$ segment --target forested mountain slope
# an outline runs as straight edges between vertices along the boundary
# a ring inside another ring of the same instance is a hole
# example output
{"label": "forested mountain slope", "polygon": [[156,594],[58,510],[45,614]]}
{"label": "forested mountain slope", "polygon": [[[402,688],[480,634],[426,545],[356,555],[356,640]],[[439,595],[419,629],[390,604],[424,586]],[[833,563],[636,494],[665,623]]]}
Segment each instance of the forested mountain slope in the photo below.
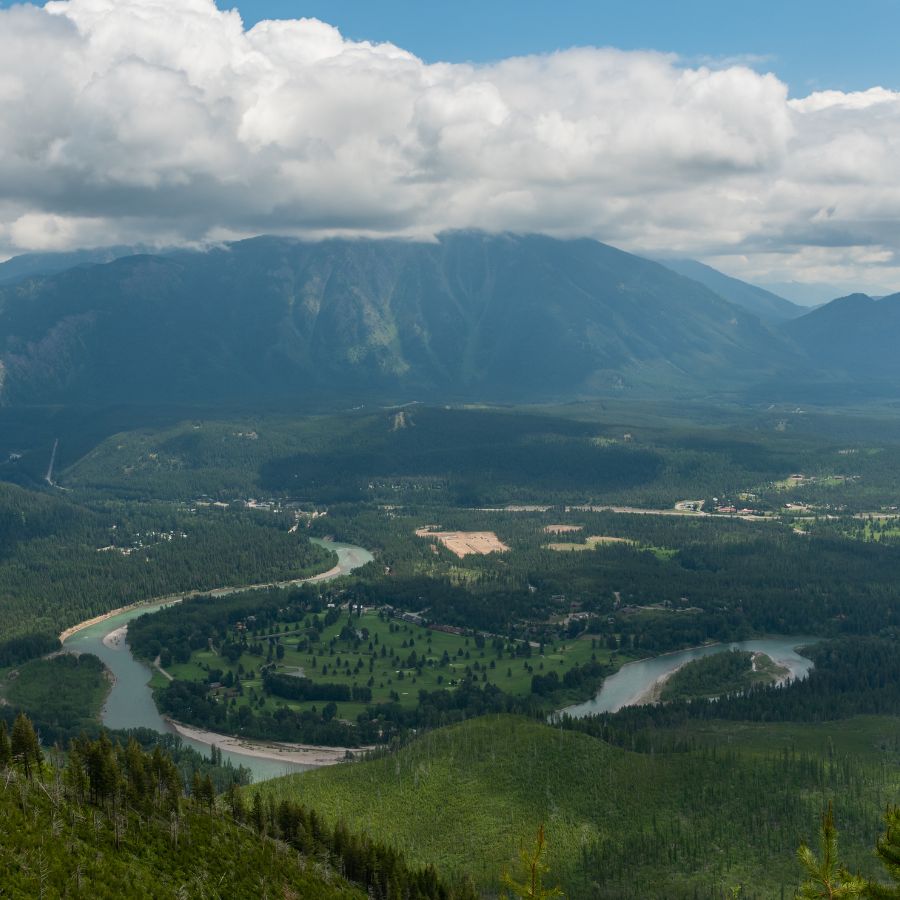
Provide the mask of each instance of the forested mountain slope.
{"label": "forested mountain slope", "polygon": [[445,234],[436,243],[332,240],[315,243],[261,237],[201,253],[130,257],[18,283],[0,290],[0,402],[7,404],[59,402],[208,402],[310,398],[318,393],[343,397],[411,397],[528,399],[577,396],[602,390],[653,386],[707,391],[712,378],[720,388],[764,379],[796,364],[784,341],[752,315],[660,265],[593,241],[461,232]]}
{"label": "forested mountain slope", "polygon": [[10,258],[0,264],[0,284],[11,284],[29,278],[44,276],[79,266],[110,262],[116,259],[139,252],[138,248],[126,246],[112,246],[108,247],[60,252],[29,253]]}
{"label": "forested mountain slope", "polygon": [[343,882],[326,867],[298,864],[296,857],[217,817],[192,809],[182,817],[177,838],[173,838],[168,821],[139,821],[137,816],[119,813],[119,828],[126,827],[117,849],[114,828],[104,817],[92,819],[89,808],[82,812],[66,803],[57,803],[39,788],[13,783],[0,788],[0,816],[4,822],[0,842],[0,880],[8,897],[63,897],[114,900],[121,898],[165,898],[198,897],[254,900],[263,896],[302,897],[306,900],[362,900],[367,894]]}
{"label": "forested mountain slope", "polygon": [[724,274],[709,266],[692,259],[662,259],[661,263],[675,272],[702,284],[722,297],[756,315],[764,321],[777,322],[787,321],[803,315],[806,309],[772,292]]}
{"label": "forested mountain slope", "polygon": [[[432,860],[441,873],[470,872],[485,892],[497,889],[498,872],[507,866],[515,870],[517,849],[529,844],[543,822],[549,846],[546,862],[572,898],[720,898],[729,887],[744,884],[742,896],[759,900],[792,895],[799,879],[794,853],[801,840],[811,841],[825,796],[839,796],[844,853],[849,863],[874,871],[870,850],[886,797],[883,763],[858,754],[851,763],[832,743],[832,759],[796,747],[793,736],[772,725],[744,755],[739,741],[722,735],[728,746],[654,753],[630,753],[588,736],[513,717],[496,715],[429,732],[397,753],[366,762],[277,779],[248,790],[265,798],[293,798],[319,809],[331,822],[346,819],[399,849],[412,861]],[[895,732],[896,720],[859,720],[853,727],[875,741]],[[810,736],[810,746],[824,745],[824,735]],[[838,748],[843,740],[837,727],[831,731]]]}
{"label": "forested mountain slope", "polygon": [[877,300],[864,294],[857,293],[833,301],[784,326],[785,333],[801,347],[816,365],[829,368],[832,372],[844,373],[857,379],[883,380],[895,384],[900,372],[900,358],[896,351],[900,338],[900,292]]}
{"label": "forested mountain slope", "polygon": [[328,827],[314,811],[297,804],[245,806],[231,783],[225,797],[216,798],[212,777],[195,770],[186,784],[174,759],[158,745],[146,753],[134,739],[113,742],[105,732],[97,740],[82,736],[69,743],[65,757],[56,751],[47,759],[30,719],[20,714],[10,729],[0,720],[0,875],[4,897],[139,898],[206,898],[212,900],[277,897],[293,900],[394,900],[474,900],[474,893],[464,884],[453,886],[441,880],[431,866],[411,867],[396,851],[352,832],[346,826]]}

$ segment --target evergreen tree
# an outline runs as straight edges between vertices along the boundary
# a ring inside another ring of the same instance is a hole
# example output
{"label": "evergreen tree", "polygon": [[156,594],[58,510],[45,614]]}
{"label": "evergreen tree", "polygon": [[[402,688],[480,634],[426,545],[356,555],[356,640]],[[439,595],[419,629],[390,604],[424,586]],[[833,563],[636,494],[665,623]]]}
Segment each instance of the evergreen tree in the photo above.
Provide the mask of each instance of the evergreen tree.
{"label": "evergreen tree", "polygon": [[865,896],[882,900],[889,900],[889,898],[900,898],[900,806],[888,807],[885,817],[887,827],[886,831],[877,841],[875,852],[878,858],[887,871],[893,883],[892,885],[884,885],[876,883],[869,883]]}
{"label": "evergreen tree", "polygon": [[549,866],[542,860],[546,849],[546,843],[543,824],[541,824],[536,839],[534,849],[523,848],[519,854],[524,870],[524,874],[520,881],[516,879],[507,872],[502,875],[502,884],[511,891],[512,896],[524,900],[545,900],[549,898],[565,896],[559,887],[544,888],[544,879],[549,870]]}
{"label": "evergreen tree", "polygon": [[12,758],[12,751],[6,723],[5,720],[0,720],[0,768],[6,768],[11,764]]}
{"label": "evergreen tree", "polygon": [[38,738],[31,722],[24,714],[20,713],[15,720],[12,731],[10,746],[12,758],[20,764],[27,779],[31,779],[35,772],[40,775],[42,759],[42,754]]}
{"label": "evergreen tree", "polygon": [[830,802],[823,815],[819,833],[820,855],[818,859],[811,849],[804,844],[798,850],[797,855],[807,877],[796,896],[805,900],[817,900],[822,897],[828,900],[844,900],[848,898],[862,897],[867,886],[865,880],[858,876],[852,875],[838,860],[838,834],[834,821],[832,804]]}
{"label": "evergreen tree", "polygon": [[88,777],[85,769],[83,756],[81,747],[77,742],[73,742],[69,749],[67,765],[63,774],[63,781],[73,802],[80,805],[85,802],[88,792]]}

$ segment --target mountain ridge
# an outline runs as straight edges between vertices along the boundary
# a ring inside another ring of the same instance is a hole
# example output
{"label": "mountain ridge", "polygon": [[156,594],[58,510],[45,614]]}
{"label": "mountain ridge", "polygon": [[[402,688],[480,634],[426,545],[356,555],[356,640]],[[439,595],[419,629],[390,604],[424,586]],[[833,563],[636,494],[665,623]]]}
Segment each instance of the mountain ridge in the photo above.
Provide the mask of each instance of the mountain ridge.
{"label": "mountain ridge", "polygon": [[631,389],[706,391],[711,382],[726,386],[774,375],[793,364],[788,341],[751,314],[663,266],[588,239],[564,241],[540,236],[451,231],[432,243],[332,239],[315,243],[263,236],[209,250],[125,257],[106,264],[80,267],[0,288],[0,403],[149,402],[172,394],[194,403],[277,396],[296,397],[321,389],[352,397],[527,400],[592,395],[599,391]]}
{"label": "mountain ridge", "polygon": [[686,277],[703,284],[727,300],[751,312],[766,321],[778,323],[800,317],[808,311],[803,307],[768,290],[725,274],[707,265],[693,259],[659,259],[661,264]]}
{"label": "mountain ridge", "polygon": [[900,377],[900,362],[897,358],[895,349],[900,338],[900,292],[877,299],[862,293],[855,293],[834,300],[783,326],[783,330],[807,355],[815,365],[844,373],[849,377],[887,381],[892,384]]}

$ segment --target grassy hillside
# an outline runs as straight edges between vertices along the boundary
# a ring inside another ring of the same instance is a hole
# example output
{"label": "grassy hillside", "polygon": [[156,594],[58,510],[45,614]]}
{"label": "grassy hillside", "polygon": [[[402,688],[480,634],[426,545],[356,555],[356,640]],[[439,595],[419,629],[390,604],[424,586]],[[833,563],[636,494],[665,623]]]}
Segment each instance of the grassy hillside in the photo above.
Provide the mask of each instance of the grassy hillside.
{"label": "grassy hillside", "polygon": [[812,840],[824,798],[835,794],[845,855],[852,865],[870,867],[869,853],[884,803],[900,790],[897,770],[884,768],[890,734],[896,734],[896,720],[867,719],[868,751],[848,764],[839,745],[831,744],[832,759],[826,761],[824,730],[811,739],[809,726],[802,726],[804,750],[794,750],[788,726],[775,726],[770,739],[756,730],[752,752],[737,752],[726,737],[693,752],[647,755],[626,752],[589,737],[511,716],[479,719],[428,734],[396,754],[367,762],[275,780],[250,789],[275,798],[291,797],[394,843],[414,861],[430,860],[446,873],[470,872],[487,891],[496,887],[503,868],[515,865],[516,849],[546,823],[551,871],[575,897],[721,897],[724,886],[744,883],[746,897],[790,896],[799,879],[793,853],[801,840]]}
{"label": "grassy hillside", "polygon": [[309,860],[228,821],[223,817],[186,808],[174,833],[168,819],[155,820],[129,813],[118,813],[118,847],[112,822],[100,810],[70,805],[53,785],[48,789],[19,777],[7,778],[5,772],[0,788],[0,880],[4,896],[89,898],[93,900],[203,898],[210,900],[256,900],[261,897],[298,898],[305,900],[362,900],[366,893],[343,882],[329,866]]}
{"label": "grassy hillside", "polygon": [[64,756],[56,746],[48,758],[42,749],[33,722],[20,713],[8,731],[6,721],[0,721],[0,879],[0,892],[4,897],[191,898],[206,900],[277,897],[286,900],[476,900],[473,888],[463,883],[452,885],[440,878],[431,866],[410,866],[394,849],[341,827],[329,828],[315,811],[294,803],[263,804],[257,796],[248,808],[234,789],[239,779],[227,778],[226,796],[217,800],[212,769],[183,768],[184,758],[177,746],[178,763],[159,743],[144,751],[133,735],[124,743],[104,732],[94,741],[83,735],[70,741]]}

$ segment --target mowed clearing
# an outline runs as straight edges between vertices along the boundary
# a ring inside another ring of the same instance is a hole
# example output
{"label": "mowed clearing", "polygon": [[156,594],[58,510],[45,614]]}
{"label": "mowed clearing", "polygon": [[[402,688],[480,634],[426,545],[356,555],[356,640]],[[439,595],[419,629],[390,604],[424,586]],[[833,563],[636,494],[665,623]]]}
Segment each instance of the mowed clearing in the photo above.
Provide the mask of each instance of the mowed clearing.
{"label": "mowed clearing", "polygon": [[430,525],[416,530],[416,536],[432,538],[441,543],[454,554],[461,558],[471,554],[484,555],[494,552],[504,552],[511,549],[500,540],[494,532],[470,532],[458,531],[446,532],[430,530]]}
{"label": "mowed clearing", "polygon": [[607,536],[588,536],[583,543],[551,543],[546,545],[547,549],[564,552],[592,550],[601,545],[618,543],[631,544],[635,542],[626,538]]}

